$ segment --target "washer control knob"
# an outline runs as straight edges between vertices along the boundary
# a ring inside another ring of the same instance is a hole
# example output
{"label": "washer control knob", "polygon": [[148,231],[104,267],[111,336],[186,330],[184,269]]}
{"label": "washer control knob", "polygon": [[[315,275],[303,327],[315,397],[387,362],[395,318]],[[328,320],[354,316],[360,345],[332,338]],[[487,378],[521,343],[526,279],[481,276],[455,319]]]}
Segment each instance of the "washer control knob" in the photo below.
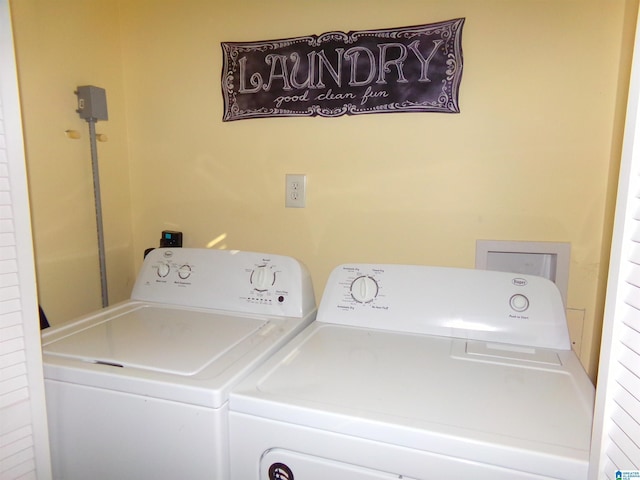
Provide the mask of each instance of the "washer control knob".
{"label": "washer control knob", "polygon": [[523,312],[529,308],[529,302],[528,298],[524,295],[520,294],[515,294],[510,298],[509,302],[512,309],[518,312]]}
{"label": "washer control knob", "polygon": [[182,280],[189,278],[191,274],[192,271],[190,265],[186,264],[181,266],[178,270],[178,274],[179,278],[184,279]]}
{"label": "washer control knob", "polygon": [[157,275],[162,278],[166,277],[169,275],[170,271],[170,267],[168,264],[164,263],[160,263],[158,266],[157,271]]}
{"label": "washer control knob", "polygon": [[257,291],[264,291],[275,284],[275,274],[266,264],[261,266],[257,267],[253,270],[250,278],[250,282]]}
{"label": "washer control knob", "polygon": [[364,276],[364,275],[356,278],[350,285],[350,294],[355,301],[361,303],[368,303],[374,300],[377,296],[379,287],[375,279],[369,276]]}

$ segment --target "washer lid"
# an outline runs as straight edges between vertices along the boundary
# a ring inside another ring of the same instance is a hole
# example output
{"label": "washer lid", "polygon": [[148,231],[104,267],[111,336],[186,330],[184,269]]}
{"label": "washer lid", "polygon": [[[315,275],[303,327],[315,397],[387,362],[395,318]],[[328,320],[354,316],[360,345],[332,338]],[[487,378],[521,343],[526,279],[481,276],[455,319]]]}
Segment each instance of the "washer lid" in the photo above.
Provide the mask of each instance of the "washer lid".
{"label": "washer lid", "polygon": [[195,375],[263,327],[268,321],[252,318],[240,317],[189,309],[142,305],[138,308],[107,319],[47,344],[43,347],[44,353],[85,362],[136,368],[152,371],[187,376]]}

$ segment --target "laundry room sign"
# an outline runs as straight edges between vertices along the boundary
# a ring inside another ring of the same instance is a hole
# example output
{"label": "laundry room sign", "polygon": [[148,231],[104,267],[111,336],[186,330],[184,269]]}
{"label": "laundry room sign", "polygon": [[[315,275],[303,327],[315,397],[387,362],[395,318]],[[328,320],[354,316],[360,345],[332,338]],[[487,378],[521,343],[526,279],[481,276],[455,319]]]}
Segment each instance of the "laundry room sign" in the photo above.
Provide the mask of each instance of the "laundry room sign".
{"label": "laundry room sign", "polygon": [[311,116],[334,117],[345,115],[398,112],[428,112],[459,113],[458,95],[463,67],[461,39],[464,17],[437,23],[409,27],[349,32],[330,32],[316,35],[258,42],[222,42],[223,59],[222,86],[224,101],[223,121],[229,121],[253,118],[287,116]]}

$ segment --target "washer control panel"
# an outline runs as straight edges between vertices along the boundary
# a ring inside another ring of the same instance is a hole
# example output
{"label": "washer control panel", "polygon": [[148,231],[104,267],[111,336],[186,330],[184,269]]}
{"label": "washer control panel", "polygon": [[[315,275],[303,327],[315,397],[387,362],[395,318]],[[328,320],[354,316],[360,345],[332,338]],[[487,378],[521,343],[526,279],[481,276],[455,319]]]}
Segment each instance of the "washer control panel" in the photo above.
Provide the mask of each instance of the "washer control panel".
{"label": "washer control panel", "polygon": [[138,300],[250,313],[273,314],[289,316],[303,316],[316,307],[310,275],[304,265],[290,257],[251,252],[184,248],[158,248],[147,254],[130,298]]}
{"label": "washer control panel", "polygon": [[319,307],[317,321],[408,332],[543,347],[569,349],[570,344],[564,309],[559,291],[553,283],[542,277],[474,269],[402,265],[347,264],[337,267],[330,275]]}

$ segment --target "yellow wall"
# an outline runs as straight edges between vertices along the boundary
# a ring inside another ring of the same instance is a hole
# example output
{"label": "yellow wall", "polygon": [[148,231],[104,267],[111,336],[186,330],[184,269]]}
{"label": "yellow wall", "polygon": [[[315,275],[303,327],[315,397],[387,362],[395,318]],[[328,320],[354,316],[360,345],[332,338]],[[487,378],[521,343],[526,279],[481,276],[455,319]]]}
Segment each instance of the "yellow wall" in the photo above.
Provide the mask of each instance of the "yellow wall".
{"label": "yellow wall", "polygon": [[[106,89],[110,121],[97,123],[96,131],[107,136],[108,141],[98,143],[109,288],[109,298],[113,302],[128,298],[135,274],[132,245],[131,210],[121,53],[117,2],[108,1],[56,0],[20,0],[11,2],[25,139],[40,302],[52,325],[101,307],[101,294],[88,123],[76,114],[77,100],[74,92],[78,85],[95,85]],[[81,139],[71,140],[65,134],[65,130],[75,130],[81,134]]]}
{"label": "yellow wall", "polygon": [[[638,0],[547,0],[405,0],[245,1],[175,0],[12,1],[21,81],[41,293],[62,288],[50,284],[49,263],[70,273],[74,255],[46,236],[74,217],[52,201],[49,183],[64,184],[71,168],[54,169],[51,151],[71,162],[88,162],[88,144],[59,137],[66,128],[84,129],[74,111],[73,87],[87,82],[108,89],[110,121],[98,124],[111,140],[99,146],[104,163],[116,166],[104,182],[110,208],[110,261],[120,288],[126,291],[147,247],[156,246],[163,228],[184,231],[184,246],[254,250],[292,255],[305,262],[312,274],[319,299],[330,270],[341,262],[412,263],[473,267],[476,239],[572,242],[568,307],[584,315],[581,360],[595,376],[610,229],[611,201],[619,155],[629,55]],[[463,38],[465,64],[460,96],[461,114],[390,114],[334,118],[280,118],[222,123],[221,41],[263,40],[323,32],[395,27],[433,22],[466,16]],[[284,209],[284,174],[305,173],[308,180],[307,209]],[[84,284],[72,288],[94,299],[95,287],[83,272]],[[92,204],[82,201],[83,217],[76,220],[89,231]],[[80,50],[63,62],[64,47]],[[83,198],[90,194],[83,172]],[[73,304],[76,294],[57,297]],[[80,253],[93,245],[88,235]]]}

